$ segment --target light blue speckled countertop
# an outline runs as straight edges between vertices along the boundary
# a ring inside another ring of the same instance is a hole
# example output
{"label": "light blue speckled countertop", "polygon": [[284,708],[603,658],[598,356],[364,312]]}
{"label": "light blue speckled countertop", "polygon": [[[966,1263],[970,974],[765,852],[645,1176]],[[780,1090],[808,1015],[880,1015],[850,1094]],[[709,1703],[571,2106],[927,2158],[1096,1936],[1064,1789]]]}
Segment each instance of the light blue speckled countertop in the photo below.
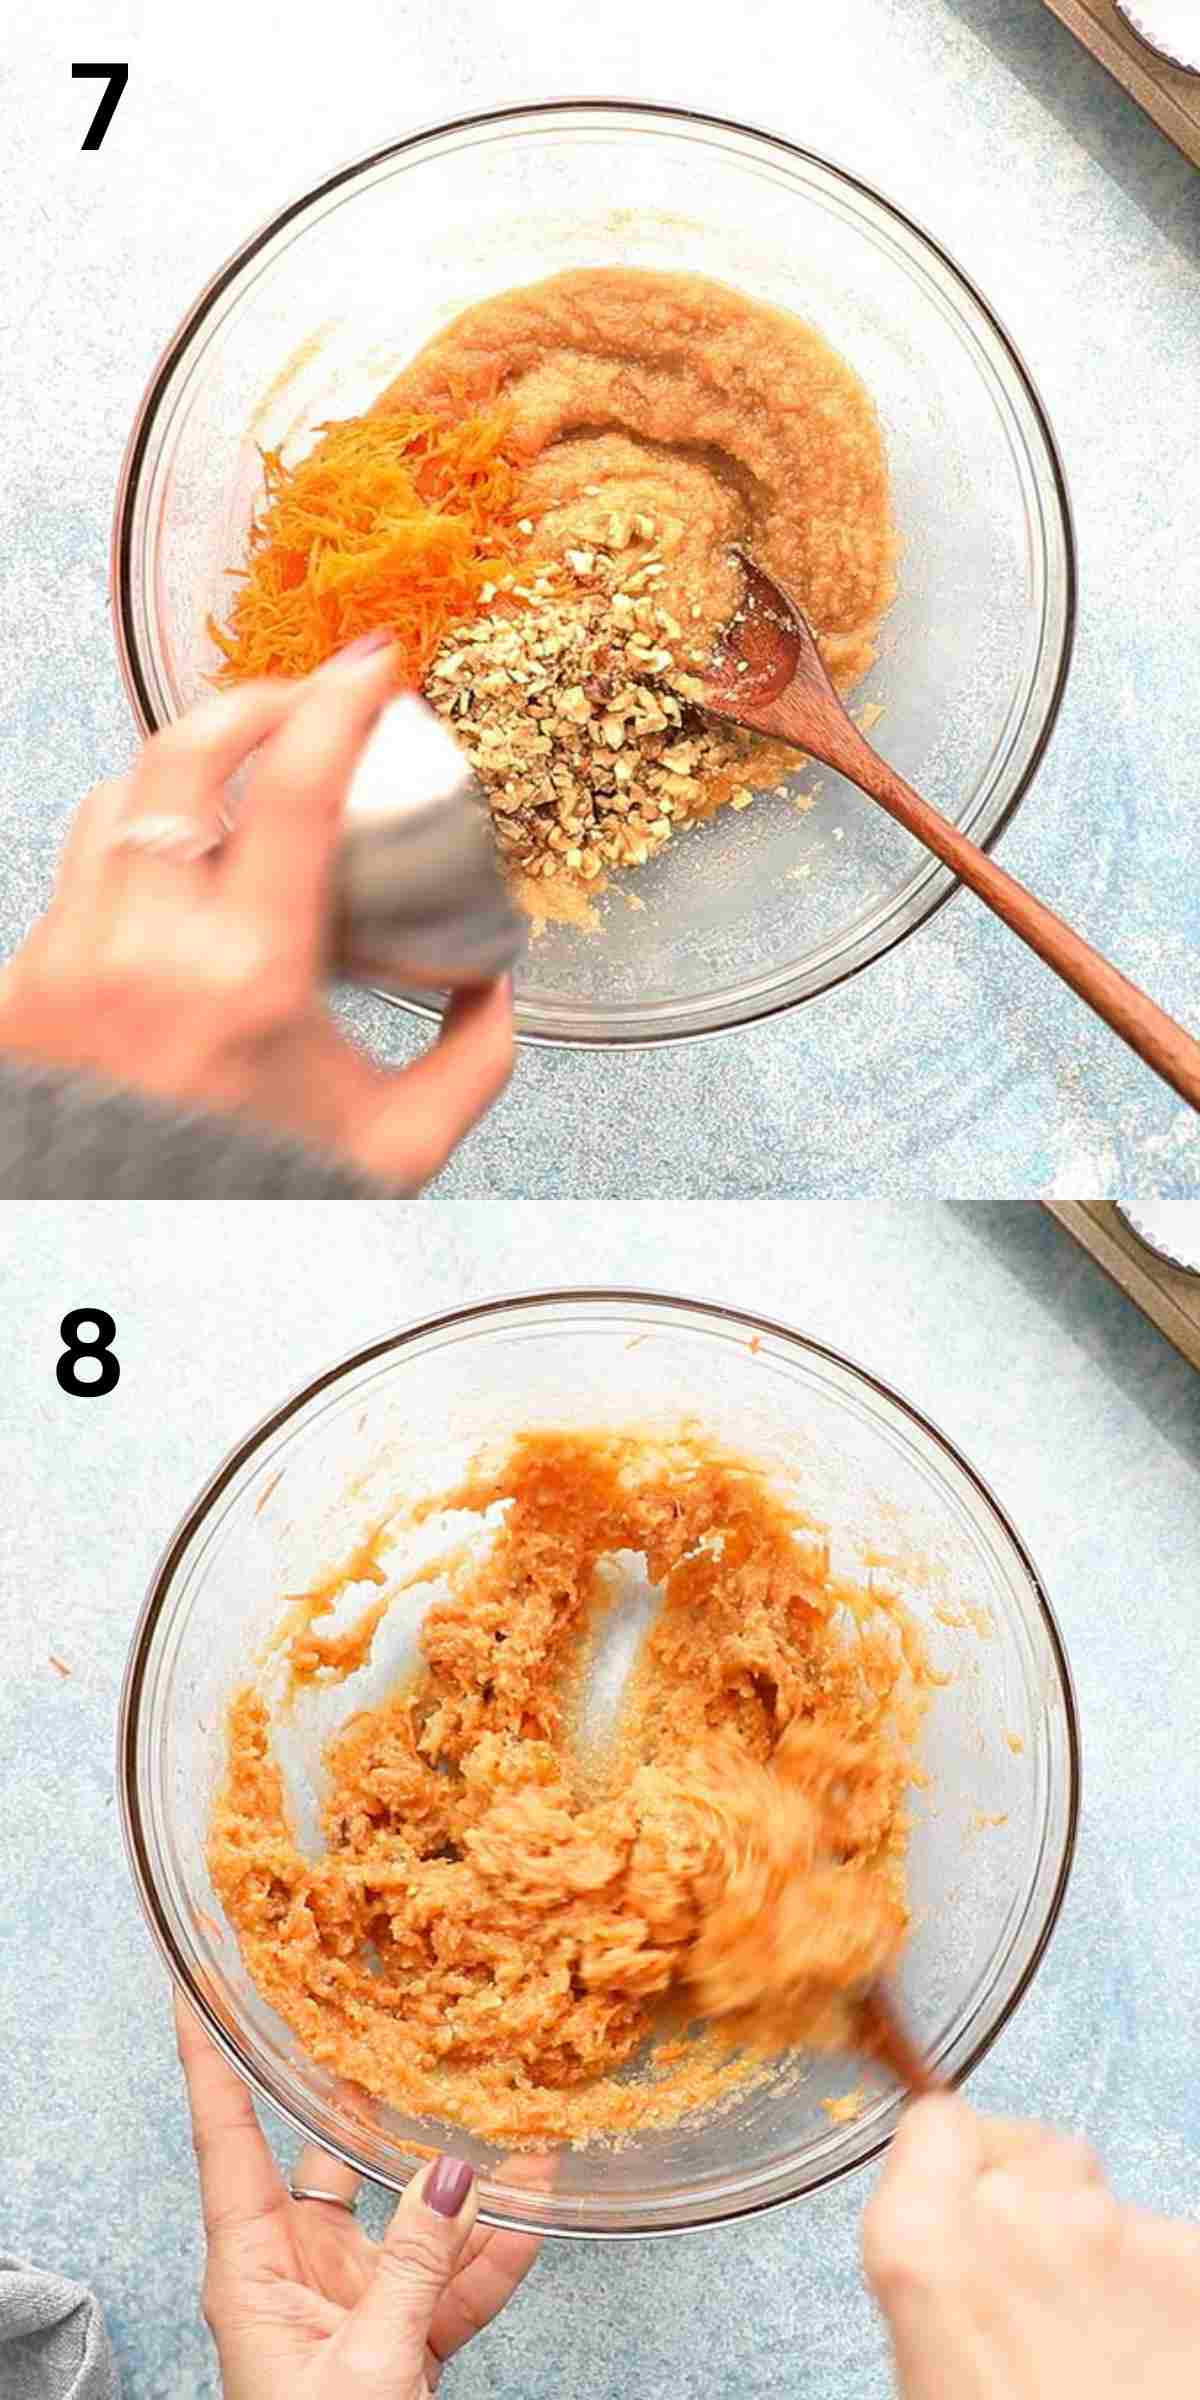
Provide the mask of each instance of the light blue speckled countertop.
{"label": "light blue speckled countertop", "polygon": [[[941,236],[992,300],[1030,363],[1061,441],[1077,513],[1083,594],[1074,672],[1051,755],[1002,846],[1002,858],[1184,1019],[1200,1024],[1200,915],[1195,862],[1200,517],[1200,178],[1037,0],[808,0],[745,0],[719,42],[685,0],[570,12],[541,0],[499,12],[477,0],[345,0],[332,47],[305,0],[209,0],[202,42],[178,1],[84,0],[71,15],[70,53],[28,5],[5,39],[0,337],[0,625],[3,629],[0,945],[11,947],[42,900],[67,814],[90,780],[128,759],[132,736],[107,624],[106,548],[117,461],[150,364],[184,307],[242,236],[323,169],[415,124],[553,91],[649,94],[765,123],[856,167]],[[960,897],[918,937],[842,991],[791,1017],[703,1046],[642,1056],[525,1055],[506,1101],[445,1174],[447,1194],[652,1196],[860,1192],[974,1195],[1197,1188],[1197,1121],[974,903]],[[131,81],[101,154],[79,153],[81,97],[64,61],[89,51],[131,60]],[[364,997],[346,1014],[398,1060],[419,1046],[414,1025]]]}
{"label": "light blue speckled countertop", "polygon": [[[127,1642],[146,1579],[178,1514],[232,1441],[315,1369],[402,1320],[505,1288],[590,1280],[656,1284],[777,1314],[862,1357],[944,1425],[988,1477],[1039,1561],[1074,1663],[1085,1740],[1084,1807],[1075,1872],[1057,1933],[1031,1992],[971,2086],[981,2105],[1043,2114],[1082,2130],[1100,2147],[1123,2194],[1174,2212],[1200,2215],[1200,2118],[1195,2079],[1194,1964],[1200,1893],[1196,1560],[1200,1550],[1200,1382],[1043,1212],[1028,1207],[695,1205],[689,1209],[430,1204],[416,1209],[358,1206],[348,1244],[344,1208],[15,1207],[0,1213],[0,1444],[11,1501],[0,1519],[0,1759],[3,1763],[4,1872],[0,1908],[0,2244],[77,2274],[101,2292],[122,2358],[128,2400],[213,2400],[218,2385],[196,2302],[200,2257],[194,2176],[162,1977],[125,1871],[112,1788],[113,1719]],[[869,2400],[886,2388],[883,2341],[856,2269],[863,2177],[813,2201],[731,2229],[650,2246],[554,2245],[505,2319],[449,2376],[448,2391],[536,2400],[708,2400],[730,2393]],[[85,1405],[61,1396],[53,1377],[60,1314],[87,1301],[115,1315],[123,1376],[111,1398]]]}

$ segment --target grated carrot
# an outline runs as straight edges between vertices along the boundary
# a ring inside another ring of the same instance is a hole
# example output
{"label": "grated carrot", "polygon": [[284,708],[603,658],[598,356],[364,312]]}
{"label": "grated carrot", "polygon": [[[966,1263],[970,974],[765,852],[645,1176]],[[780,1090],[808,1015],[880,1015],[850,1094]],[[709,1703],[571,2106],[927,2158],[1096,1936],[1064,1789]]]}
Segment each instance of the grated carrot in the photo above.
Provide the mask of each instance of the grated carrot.
{"label": "grated carrot", "polygon": [[266,498],[250,529],[248,555],[224,628],[209,617],[208,630],[224,656],[214,680],[233,683],[257,675],[303,676],[359,635],[388,626],[398,643],[400,682],[417,687],[447,627],[475,611],[484,584],[498,582],[512,564],[519,475],[504,453],[507,417],[495,409],[454,420],[410,412],[375,413],[321,425],[318,444],[306,458],[288,467],[277,448],[262,452]]}

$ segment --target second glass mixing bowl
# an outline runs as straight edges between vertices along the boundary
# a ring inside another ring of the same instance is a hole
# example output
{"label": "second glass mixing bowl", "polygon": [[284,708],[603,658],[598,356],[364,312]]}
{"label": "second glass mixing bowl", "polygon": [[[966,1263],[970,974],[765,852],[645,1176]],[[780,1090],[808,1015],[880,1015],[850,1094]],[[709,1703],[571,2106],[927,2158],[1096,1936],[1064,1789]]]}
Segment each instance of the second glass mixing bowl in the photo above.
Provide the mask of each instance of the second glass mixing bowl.
{"label": "second glass mixing bowl", "polygon": [[[883,704],[882,746],[899,769],[980,843],[991,842],[1028,786],[1054,723],[1068,665],[1074,618],[1074,553],[1063,473],[1045,415],[1023,363],[987,304],[934,240],[853,175],[775,137],[668,107],[580,101],[512,109],[407,137],[327,178],[248,241],[189,310],[150,381],[129,444],[118,493],[113,552],[114,619],[126,686],[143,731],[160,728],[199,694],[216,660],[205,617],[224,611],[262,480],[258,444],[301,455],[322,420],[363,409],[429,336],[471,301],[567,268],[618,263],[712,276],[813,322],[855,368],[876,400],[885,432],[901,550],[898,597],[885,623],[880,660],[858,698]],[[775,794],[679,840],[625,884],[642,908],[610,894],[599,936],[556,927],[533,945],[517,980],[517,1031],[527,1039],[600,1046],[641,1044],[712,1033],[812,998],[866,966],[924,923],[954,889],[953,877],[840,778],[801,768],[793,789],[820,795],[807,814]]]}
{"label": "second glass mixing bowl", "polygon": [[[909,1876],[915,1918],[897,1986],[914,2034],[946,2077],[967,2074],[1008,2020],[1040,1960],[1066,1888],[1078,1805],[1078,1739],[1069,1672],[1051,1609],[1021,1540],[970,1465],[913,1407],[865,1371],[792,1330],[726,1309],[660,1295],[582,1290],[514,1298],[462,1309],[390,1336],[327,1370],[250,1434],[201,1493],[172,1537],[134,1635],[119,1728],[119,1783],[127,1846],[145,1912],[170,1970],[238,2071],[298,2129],[382,2183],[398,2189],[445,2132],[346,2086],[310,2059],[251,1983],[207,1875],[205,1833],[224,1761],[224,1705],[280,1616],[285,1594],[313,1588],[399,1502],[444,1491],[480,1447],[502,1450],[518,1429],[541,1426],[673,1428],[688,1418],[765,1465],[782,1491],[829,1526],[833,1566],[898,1581],[950,1681],[933,1695],[921,1749],[929,1787],[914,1793]],[[720,2222],[817,2189],[876,2155],[895,2129],[898,2097],[874,2087],[855,2122],[835,2124],[821,2104],[863,2081],[857,2063],[823,2059],[801,2080],[788,2065],[720,2110],[616,2147],[557,2153],[551,2190],[522,2180],[520,2167],[456,2130],[451,2140],[478,2165],[486,2218],[561,2234],[647,2235]],[[292,1725],[276,1733],[301,1837],[315,1846],[322,1743],[335,1723],[377,1698],[412,1655],[415,1627],[403,1602],[385,1619],[386,1651],[339,1690],[303,1694]]]}

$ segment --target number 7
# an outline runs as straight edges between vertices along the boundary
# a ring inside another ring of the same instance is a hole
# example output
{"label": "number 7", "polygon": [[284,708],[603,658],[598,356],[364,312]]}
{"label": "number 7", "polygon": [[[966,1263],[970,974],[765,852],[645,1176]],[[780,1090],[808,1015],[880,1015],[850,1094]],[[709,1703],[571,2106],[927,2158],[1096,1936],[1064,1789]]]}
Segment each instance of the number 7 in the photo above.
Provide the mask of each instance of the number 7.
{"label": "number 7", "polygon": [[82,145],[83,150],[98,150],[110,125],[116,106],[128,80],[128,65],[109,63],[74,63],[71,69],[72,79],[106,79],[107,88],[98,106]]}

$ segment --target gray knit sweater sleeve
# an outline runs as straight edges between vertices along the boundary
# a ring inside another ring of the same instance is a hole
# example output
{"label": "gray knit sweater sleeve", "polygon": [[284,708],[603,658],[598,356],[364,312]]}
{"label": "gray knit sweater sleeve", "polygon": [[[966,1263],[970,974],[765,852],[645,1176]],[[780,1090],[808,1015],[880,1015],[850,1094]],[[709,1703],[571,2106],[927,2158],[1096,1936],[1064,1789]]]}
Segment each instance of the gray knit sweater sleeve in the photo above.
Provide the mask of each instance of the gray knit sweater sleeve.
{"label": "gray knit sweater sleeve", "polygon": [[383,1196],[383,1189],[325,1152],[257,1127],[249,1120],[167,1105],[124,1088],[73,1073],[0,1061],[0,1198],[247,1198],[346,1199]]}
{"label": "gray knit sweater sleeve", "polygon": [[0,2390],[7,2400],[119,2400],[119,2377],[99,2304],[91,2291],[52,2270],[40,2270],[0,2252]]}

